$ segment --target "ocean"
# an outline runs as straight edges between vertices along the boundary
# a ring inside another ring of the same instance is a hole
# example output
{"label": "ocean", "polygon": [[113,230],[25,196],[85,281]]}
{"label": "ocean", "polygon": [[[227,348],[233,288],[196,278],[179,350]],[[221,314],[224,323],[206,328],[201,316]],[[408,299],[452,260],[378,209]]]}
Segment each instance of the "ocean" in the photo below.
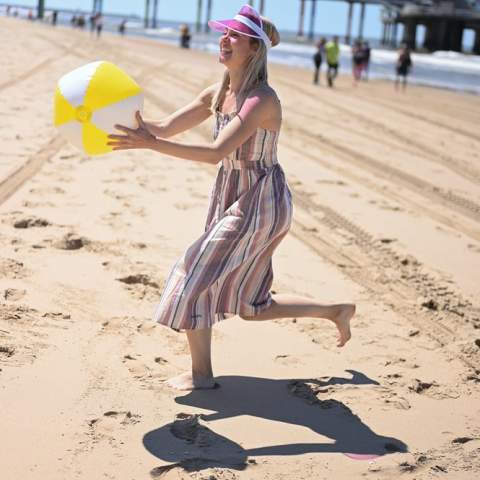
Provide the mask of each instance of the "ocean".
{"label": "ocean", "polygon": [[[471,55],[454,52],[439,51],[432,53],[415,53],[411,54],[413,66],[409,79],[410,83],[446,89],[475,94],[480,94],[480,56]],[[117,32],[119,23],[123,18],[127,18],[126,34],[145,37],[173,45],[179,45],[179,35],[178,28],[181,22],[168,22],[158,21],[156,29],[144,28],[142,19],[138,17],[128,17],[104,14],[104,31]],[[315,51],[315,46],[306,42],[298,42],[293,32],[281,32],[282,42],[269,52],[269,61],[309,69],[313,67],[312,56]],[[371,39],[370,43],[372,48],[369,72],[369,79],[384,79],[393,81],[395,77],[395,64],[398,52],[380,46],[377,39]],[[209,34],[201,33],[195,33],[193,26],[189,24],[192,34],[191,48],[216,54],[218,50],[218,35],[213,32]],[[340,73],[351,73],[351,50],[349,45],[341,44]],[[69,25],[73,12],[62,11],[58,16],[58,25]],[[27,14],[28,9],[19,9],[19,17],[23,19]],[[0,14],[4,14],[5,10],[0,7]],[[88,31],[88,22],[84,30]],[[88,13],[84,12],[87,19]]]}

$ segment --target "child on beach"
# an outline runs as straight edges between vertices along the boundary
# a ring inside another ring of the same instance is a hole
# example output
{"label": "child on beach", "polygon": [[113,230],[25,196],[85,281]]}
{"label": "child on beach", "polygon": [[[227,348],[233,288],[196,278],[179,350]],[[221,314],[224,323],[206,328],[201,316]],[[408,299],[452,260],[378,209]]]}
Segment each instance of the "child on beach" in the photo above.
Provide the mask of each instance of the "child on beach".
{"label": "child on beach", "polygon": [[[156,321],[177,331],[185,331],[192,359],[192,370],[167,381],[170,386],[185,390],[215,387],[211,358],[212,324],[236,315],[250,321],[304,317],[328,319],[337,327],[339,348],[350,339],[350,320],[356,310],[353,304],[323,304],[313,299],[289,295],[272,294],[270,290],[273,278],[272,256],[276,248],[288,232],[292,219],[292,196],[277,157],[277,145],[282,119],[282,109],[278,97],[267,81],[267,51],[279,43],[279,35],[273,23],[261,17],[251,6],[244,5],[234,19],[209,21],[210,28],[221,32],[219,60],[226,68],[221,82],[205,89],[189,104],[159,122],[145,122],[137,111],[138,129],[116,126],[124,135],[110,135],[109,143],[114,150],[146,148],[179,158],[213,165],[222,162],[211,195],[204,233],[189,247],[173,268],[168,278],[154,317]],[[202,144],[190,144],[165,139],[200,124],[213,114],[215,118],[214,141]]]}

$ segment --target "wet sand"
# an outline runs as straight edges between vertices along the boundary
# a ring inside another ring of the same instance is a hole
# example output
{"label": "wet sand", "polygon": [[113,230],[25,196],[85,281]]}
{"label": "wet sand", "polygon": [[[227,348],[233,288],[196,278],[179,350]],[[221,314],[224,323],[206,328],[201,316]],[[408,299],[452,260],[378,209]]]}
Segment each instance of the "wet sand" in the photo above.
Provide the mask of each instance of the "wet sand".
{"label": "wet sand", "polygon": [[[351,341],[342,350],[335,347],[336,332],[329,322],[311,319],[288,319],[250,324],[235,317],[214,327],[213,360],[219,388],[208,392],[176,393],[162,385],[162,381],[189,368],[186,338],[150,321],[171,264],[203,230],[209,194],[217,169],[147,151],[126,151],[90,159],[65,142],[52,127],[52,100],[56,80],[71,69],[97,59],[111,60],[132,75],[146,90],[145,118],[158,119],[186,103],[223,73],[213,55],[163,46],[149,40],[108,36],[96,40],[81,32],[0,18],[0,41],[8,47],[2,56],[0,74],[0,384],[1,424],[4,444],[0,451],[1,479],[143,479],[276,479],[431,478],[470,479],[479,476],[480,244],[480,98],[421,87],[409,87],[405,94],[395,92],[391,83],[371,81],[353,89],[350,76],[339,77],[335,90],[311,85],[312,72],[271,65],[270,81],[282,100],[284,116],[279,155],[295,199],[293,228],[274,256],[275,292],[311,296],[327,302],[352,301],[358,303]],[[178,137],[188,142],[210,141],[214,123],[210,121]]]}

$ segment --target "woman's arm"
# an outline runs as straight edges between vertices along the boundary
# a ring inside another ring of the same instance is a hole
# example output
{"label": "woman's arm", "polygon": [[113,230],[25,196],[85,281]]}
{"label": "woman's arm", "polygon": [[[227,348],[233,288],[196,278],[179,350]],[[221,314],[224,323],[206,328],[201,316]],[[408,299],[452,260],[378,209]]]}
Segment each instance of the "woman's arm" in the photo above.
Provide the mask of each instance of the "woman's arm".
{"label": "woman's arm", "polygon": [[120,126],[116,127],[127,135],[111,135],[109,144],[116,150],[143,148],[148,148],[174,157],[211,164],[215,164],[227,156],[245,142],[255,131],[260,126],[275,123],[279,126],[281,118],[281,110],[277,97],[271,92],[259,91],[251,93],[244,103],[240,111],[220,133],[216,140],[210,143],[202,144],[188,144],[156,138],[149,132],[139,114],[137,116],[139,128],[135,130]]}
{"label": "woman's arm", "polygon": [[161,121],[155,122],[151,122],[145,121],[144,124],[150,133],[156,137],[167,138],[175,135],[191,128],[201,123],[211,115],[210,107],[212,99],[219,85],[215,84],[202,91],[192,102],[176,111]]}

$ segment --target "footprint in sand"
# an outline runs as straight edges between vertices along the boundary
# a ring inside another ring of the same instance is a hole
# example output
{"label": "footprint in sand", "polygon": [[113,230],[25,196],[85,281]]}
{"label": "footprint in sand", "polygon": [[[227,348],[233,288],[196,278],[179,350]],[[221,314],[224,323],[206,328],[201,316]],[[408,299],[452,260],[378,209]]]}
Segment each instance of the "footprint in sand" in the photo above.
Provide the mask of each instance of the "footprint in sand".
{"label": "footprint in sand", "polygon": [[158,356],[144,360],[144,355],[137,353],[130,353],[123,357],[122,361],[126,366],[133,377],[143,382],[142,387],[151,389],[153,385],[162,388],[162,382],[167,379],[173,376],[174,372],[169,363],[165,358]]}
{"label": "footprint in sand", "polygon": [[[251,465],[257,462],[253,459],[248,459],[247,454],[240,445],[216,433],[201,423],[201,415],[184,413],[178,413],[173,422],[159,429],[147,433],[144,438],[144,445],[151,454],[170,464],[154,468],[150,472],[151,478],[174,479],[179,480],[183,479],[206,480],[220,479],[225,480],[235,480],[239,478],[235,471],[244,470]],[[169,444],[169,449],[163,446]]]}
{"label": "footprint in sand", "polygon": [[8,301],[17,301],[21,299],[25,296],[27,290],[21,289],[12,288],[8,288],[3,291],[3,298]]}
{"label": "footprint in sand", "polygon": [[316,180],[316,183],[321,184],[333,185],[338,186],[345,186],[347,185],[346,182],[339,180],[332,180],[324,179],[323,179]]}
{"label": "footprint in sand", "polygon": [[65,194],[65,190],[59,187],[40,187],[38,188],[33,188],[28,191],[37,195],[59,194]]}
{"label": "footprint in sand", "polygon": [[76,250],[80,249],[90,242],[84,237],[78,235],[74,233],[70,232],[65,235],[61,239],[57,241],[53,244],[55,248],[65,250]]}
{"label": "footprint in sand", "polygon": [[0,257],[0,278],[4,278],[15,279],[24,278],[29,274],[25,268],[23,263],[14,259],[8,258],[4,258]]}
{"label": "footprint in sand", "polygon": [[[127,194],[113,191],[114,190],[106,189],[102,192],[106,195],[114,199],[118,200],[122,200],[126,201],[127,202],[133,198],[135,197],[132,195]],[[125,202],[124,201],[124,204],[125,206]]]}
{"label": "footprint in sand", "polygon": [[114,438],[115,434],[118,430],[140,422],[141,415],[131,413],[130,411],[116,411],[112,410],[104,413],[102,417],[88,420],[88,425],[90,429],[90,433],[94,438],[98,439],[107,437]]}
{"label": "footprint in sand", "polygon": [[110,178],[102,180],[102,183],[110,184],[123,183],[124,183],[128,180],[124,177],[113,177],[111,178]]}
{"label": "footprint in sand", "polygon": [[156,300],[159,298],[160,290],[160,285],[147,274],[141,273],[137,274],[133,274],[115,279],[125,284],[125,288],[131,293],[133,297],[139,299]]}
{"label": "footprint in sand", "polygon": [[301,363],[301,360],[297,357],[285,354],[280,354],[282,355],[278,355],[275,357],[275,361],[283,365],[290,365],[297,364]]}
{"label": "footprint in sand", "polygon": [[0,361],[5,358],[9,358],[14,355],[15,351],[15,347],[12,345],[0,344]]}
{"label": "footprint in sand", "polygon": [[28,216],[30,217],[25,217],[20,219],[14,220],[13,224],[14,228],[21,229],[36,227],[45,227],[51,225],[51,223],[45,219],[32,216]]}
{"label": "footprint in sand", "polygon": [[198,207],[198,204],[194,203],[188,203],[184,202],[186,203],[174,203],[173,205],[176,209],[181,210],[190,210],[190,209]]}

